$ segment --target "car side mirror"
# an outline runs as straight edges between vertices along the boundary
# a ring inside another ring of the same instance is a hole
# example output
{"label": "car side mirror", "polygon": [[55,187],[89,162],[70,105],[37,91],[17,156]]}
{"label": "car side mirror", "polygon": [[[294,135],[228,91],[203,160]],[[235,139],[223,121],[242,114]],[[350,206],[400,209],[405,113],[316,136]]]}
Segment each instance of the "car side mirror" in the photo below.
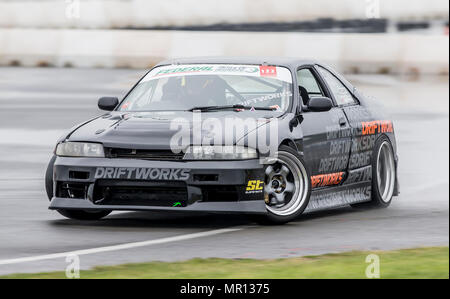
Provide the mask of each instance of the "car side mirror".
{"label": "car side mirror", "polygon": [[119,99],[116,97],[103,97],[98,100],[98,105],[99,109],[108,111],[112,111],[116,108],[119,103]]}
{"label": "car side mirror", "polygon": [[309,101],[307,106],[308,108],[308,110],[315,112],[323,112],[331,110],[333,106],[333,103],[331,99],[326,97],[312,97]]}

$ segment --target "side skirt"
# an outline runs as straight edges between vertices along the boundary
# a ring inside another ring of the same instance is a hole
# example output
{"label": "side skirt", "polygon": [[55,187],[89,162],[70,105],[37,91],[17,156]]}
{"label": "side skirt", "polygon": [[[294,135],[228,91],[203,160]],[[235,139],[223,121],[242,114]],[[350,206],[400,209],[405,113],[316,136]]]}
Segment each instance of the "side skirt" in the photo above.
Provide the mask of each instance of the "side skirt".
{"label": "side skirt", "polygon": [[312,190],[310,201],[304,213],[312,212],[329,209],[347,206],[347,205],[371,201],[371,181],[365,181],[367,182],[362,182],[338,186],[336,187],[317,190]]}

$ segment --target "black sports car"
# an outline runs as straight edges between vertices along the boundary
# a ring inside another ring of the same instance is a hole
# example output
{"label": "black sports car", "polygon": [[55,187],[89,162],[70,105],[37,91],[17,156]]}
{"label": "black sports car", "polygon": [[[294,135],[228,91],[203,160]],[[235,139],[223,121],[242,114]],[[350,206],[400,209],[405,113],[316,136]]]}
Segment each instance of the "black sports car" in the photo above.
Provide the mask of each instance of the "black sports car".
{"label": "black sports car", "polygon": [[101,98],[98,103],[99,108],[108,112],[75,127],[59,140],[46,174],[46,188],[50,201],[50,208],[69,218],[90,220],[102,218],[114,210],[189,211],[242,213],[255,215],[258,219],[275,223],[288,222],[303,213],[347,205],[387,207],[399,192],[397,176],[397,152],[393,124],[346,80],[328,67],[316,62],[284,58],[229,58],[198,58],[180,59],[161,62],[144,76],[120,102],[117,98]]}

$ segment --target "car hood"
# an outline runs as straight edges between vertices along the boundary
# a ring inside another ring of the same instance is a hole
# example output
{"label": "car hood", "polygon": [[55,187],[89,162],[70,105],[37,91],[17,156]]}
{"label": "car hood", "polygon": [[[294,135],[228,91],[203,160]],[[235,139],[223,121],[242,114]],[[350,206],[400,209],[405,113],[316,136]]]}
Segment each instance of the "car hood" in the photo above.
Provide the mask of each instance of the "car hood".
{"label": "car hood", "polygon": [[[263,111],[244,111],[240,112],[230,111],[222,111],[210,113],[201,113],[201,118],[191,112],[178,111],[174,112],[149,112],[127,113],[113,112],[97,118],[80,126],[66,137],[69,141],[90,142],[96,142],[101,143],[106,147],[128,148],[141,149],[169,149],[172,141],[176,138],[180,136],[182,127],[184,136],[189,136],[191,142],[188,144],[199,143],[194,141],[193,131],[201,131],[201,136],[214,139],[215,144],[232,145],[259,127],[268,123],[277,115]],[[260,120],[256,126],[244,127],[239,133],[231,134],[229,129],[230,125],[237,125],[251,118]],[[227,124],[227,130],[223,130]]]}

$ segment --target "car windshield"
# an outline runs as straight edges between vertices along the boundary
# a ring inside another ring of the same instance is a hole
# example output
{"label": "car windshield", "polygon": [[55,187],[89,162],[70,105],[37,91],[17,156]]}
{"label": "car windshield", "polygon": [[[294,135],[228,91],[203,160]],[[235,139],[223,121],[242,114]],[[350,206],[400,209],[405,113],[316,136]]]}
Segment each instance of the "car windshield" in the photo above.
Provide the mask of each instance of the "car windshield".
{"label": "car windshield", "polygon": [[158,67],[149,72],[129,94],[119,106],[118,111],[163,111],[190,110],[194,108],[209,107],[220,107],[238,105],[255,108],[270,108],[276,111],[283,112],[287,110],[292,100],[292,77],[288,68],[273,66],[239,65],[203,65],[174,65]]}

